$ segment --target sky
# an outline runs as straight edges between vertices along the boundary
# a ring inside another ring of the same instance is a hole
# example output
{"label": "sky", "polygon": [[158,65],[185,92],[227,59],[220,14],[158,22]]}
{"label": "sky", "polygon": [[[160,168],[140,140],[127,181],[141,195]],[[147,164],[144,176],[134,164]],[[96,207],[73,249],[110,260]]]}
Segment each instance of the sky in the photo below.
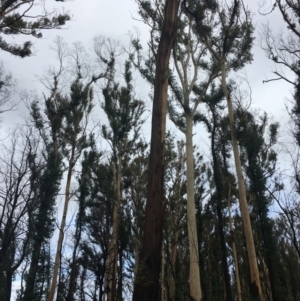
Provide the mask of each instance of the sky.
{"label": "sky", "polygon": [[[0,60],[4,62],[6,70],[9,70],[17,80],[19,91],[36,89],[40,93],[44,89],[35,77],[41,75],[45,69],[50,65],[56,64],[55,53],[51,48],[53,47],[55,38],[59,35],[69,44],[79,41],[88,49],[92,51],[93,45],[93,38],[99,35],[120,41],[125,47],[129,45],[128,33],[134,31],[136,27],[141,33],[141,38],[145,45],[148,38],[149,29],[142,22],[138,21],[137,6],[134,0],[92,0],[86,1],[80,0],[76,0],[64,2],[56,2],[47,0],[46,5],[47,11],[53,11],[53,6],[61,11],[64,10],[70,13],[72,19],[60,30],[53,30],[43,31],[43,38],[37,39],[19,36],[14,37],[14,42],[24,41],[30,39],[34,44],[35,54],[31,57],[23,59],[17,58],[9,54],[2,51],[0,54]],[[263,80],[272,77],[273,64],[267,59],[264,52],[260,49],[258,36],[262,23],[270,22],[269,23],[274,31],[283,30],[285,26],[279,13],[275,11],[270,16],[264,17],[258,14],[258,3],[250,0],[244,0],[245,5],[249,7],[253,13],[253,18],[256,38],[253,49],[254,61],[243,70],[242,77],[247,77],[252,91],[253,107],[267,112],[281,122],[287,120],[287,115],[285,111],[285,106],[286,98],[290,96],[293,88],[288,84],[282,81],[263,84]],[[24,106],[20,105],[17,111],[7,113],[0,127],[5,128],[10,128],[20,121],[20,116],[24,115]],[[139,97],[149,102],[148,93],[148,85],[137,76],[137,93]],[[34,10],[39,13],[40,7],[35,7]],[[146,130],[147,136],[150,132]]]}
{"label": "sky", "polygon": [[[49,12],[55,7],[60,10],[65,10],[71,14],[71,19],[62,30],[44,31],[42,39],[37,39],[28,37],[16,36],[12,39],[17,43],[30,39],[34,44],[35,53],[32,57],[21,59],[4,52],[0,52],[0,59],[4,64],[6,70],[11,72],[17,82],[18,93],[24,90],[37,90],[37,94],[45,91],[37,79],[49,65],[56,65],[55,54],[52,49],[55,38],[59,35],[69,44],[79,41],[92,52],[94,37],[99,35],[120,41],[125,46],[129,45],[128,33],[136,28],[140,31],[142,41],[145,45],[150,31],[142,22],[138,21],[137,6],[134,0],[80,0],[68,1],[63,3],[47,0],[46,4]],[[250,0],[243,1],[252,11],[256,38],[253,49],[254,61],[239,75],[248,78],[252,93],[252,108],[266,112],[282,125],[281,130],[281,142],[285,141],[288,117],[285,106],[293,91],[291,85],[281,81],[271,82],[263,85],[263,80],[272,78],[272,71],[276,67],[267,59],[265,54],[259,45],[259,31],[263,23],[268,22],[274,31],[286,30],[280,14],[276,11],[267,17],[261,16],[258,12],[258,2]],[[11,129],[24,122],[23,116],[27,114],[25,106],[21,103],[16,110],[4,114],[0,126],[0,136],[3,137]],[[135,78],[138,97],[146,101],[151,109],[151,102],[148,97],[149,87],[136,73]],[[195,131],[194,141],[204,152],[208,152],[207,135],[200,126]],[[149,117],[143,130],[145,137],[150,139],[150,124],[151,118]],[[97,117],[104,118],[103,113],[99,108],[96,112]],[[174,125],[168,122],[168,128],[176,132]],[[286,72],[287,76],[293,79],[293,75]],[[39,12],[40,7],[35,7],[34,11]],[[19,287],[16,281],[14,288]],[[248,90],[247,85],[243,87]]]}

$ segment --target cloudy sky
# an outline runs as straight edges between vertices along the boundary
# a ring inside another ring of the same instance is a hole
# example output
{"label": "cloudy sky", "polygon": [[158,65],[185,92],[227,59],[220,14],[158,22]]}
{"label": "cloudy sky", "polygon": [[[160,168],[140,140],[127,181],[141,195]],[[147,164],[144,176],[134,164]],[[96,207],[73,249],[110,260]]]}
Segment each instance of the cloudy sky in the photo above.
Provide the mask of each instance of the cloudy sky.
{"label": "cloudy sky", "polygon": [[[11,71],[13,75],[17,80],[19,92],[25,89],[30,90],[38,89],[39,93],[44,89],[37,80],[36,76],[41,75],[47,66],[56,64],[55,58],[55,54],[52,49],[54,39],[59,35],[69,44],[79,41],[88,49],[93,49],[93,38],[99,35],[121,41],[126,46],[129,42],[128,33],[136,28],[140,29],[142,41],[147,42],[149,29],[142,23],[133,18],[138,18],[137,11],[137,5],[134,0],[91,0],[87,1],[79,0],[69,1],[62,3],[49,0],[46,3],[48,12],[52,10],[53,6],[58,9],[70,12],[72,20],[68,22],[64,29],[59,30],[43,31],[43,39],[30,39],[34,43],[35,55],[29,58],[20,59],[3,52],[0,53],[0,60],[4,62],[6,70]],[[291,86],[282,81],[278,81],[267,84],[263,84],[262,80],[272,77],[273,64],[266,58],[264,52],[260,49],[258,36],[259,30],[263,23],[268,22],[275,31],[284,30],[285,26],[279,13],[275,12],[267,17],[261,16],[258,12],[258,3],[250,0],[243,1],[252,11],[254,15],[254,22],[257,36],[253,50],[254,56],[254,61],[244,69],[246,73],[252,90],[253,108],[258,108],[267,112],[282,122],[287,121],[287,115],[285,111],[285,106],[286,98],[290,96],[292,90]],[[2,129],[12,128],[15,124],[20,122],[20,115],[24,114],[25,107],[20,105],[18,110],[10,113],[5,114],[4,119],[1,125]],[[146,83],[138,79],[137,92],[138,96],[148,101],[148,92]],[[17,43],[20,41],[28,40],[28,37],[15,36],[13,40]],[[38,6],[33,9],[38,13],[40,8]],[[146,130],[145,134],[148,135],[150,131]]]}
{"label": "cloudy sky", "polygon": [[[148,37],[148,28],[143,24],[133,18],[138,18],[137,11],[137,6],[134,0],[90,0],[88,1],[78,0],[63,2],[46,1],[48,11],[52,10],[52,5],[61,10],[63,9],[70,12],[72,20],[68,22],[64,29],[59,30],[43,31],[43,39],[30,39],[34,43],[35,55],[29,58],[20,59],[3,52],[0,53],[0,60],[4,62],[7,70],[11,71],[13,75],[17,80],[19,89],[42,89],[34,76],[40,75],[47,66],[56,63],[54,53],[51,49],[54,40],[57,35],[63,37],[65,41],[71,44],[79,40],[87,49],[92,49],[94,37],[100,35],[121,41],[125,45],[129,45],[128,33],[136,28],[140,29],[142,38],[145,42]],[[284,109],[284,100],[289,94],[291,87],[283,82],[276,82],[264,85],[261,81],[272,76],[271,71],[275,69],[271,62],[269,62],[264,53],[259,46],[259,42],[258,33],[262,23],[269,22],[273,29],[277,31],[285,27],[278,12],[273,13],[271,16],[265,17],[258,14],[258,4],[250,0],[245,0],[245,4],[249,6],[253,12],[257,38],[253,50],[254,56],[254,60],[252,64],[245,68],[251,87],[253,95],[253,105],[269,112],[280,119],[285,114],[282,110]],[[28,37],[15,36],[14,41],[18,43],[20,41],[28,40]],[[15,118],[10,118],[5,122],[18,122],[18,113],[16,111]],[[141,92],[140,92],[142,97],[148,97]],[[38,11],[39,7],[34,8]]]}

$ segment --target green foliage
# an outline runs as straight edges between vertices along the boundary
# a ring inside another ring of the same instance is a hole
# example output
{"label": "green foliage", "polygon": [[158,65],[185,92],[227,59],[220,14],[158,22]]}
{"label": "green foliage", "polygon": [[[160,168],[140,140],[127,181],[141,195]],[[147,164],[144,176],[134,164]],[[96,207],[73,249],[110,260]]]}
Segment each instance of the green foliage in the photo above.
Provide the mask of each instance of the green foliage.
{"label": "green foliage", "polygon": [[199,1],[198,1],[192,0],[194,1],[188,1],[189,5],[187,5],[187,1],[184,1],[186,13],[192,17],[194,21],[193,29],[203,43],[210,45],[209,48],[214,60],[218,61],[223,58],[226,58],[227,62],[227,69],[237,71],[243,68],[248,63],[252,61],[253,57],[251,51],[254,39],[253,35],[254,29],[249,11],[245,11],[242,7],[241,1],[237,0],[232,1],[232,5],[226,5],[222,6],[219,1],[213,1],[209,3],[211,1],[205,1],[199,5]]}
{"label": "green foliage", "polygon": [[22,35],[28,35],[37,38],[42,38],[42,30],[61,28],[61,26],[65,25],[66,21],[70,20],[70,15],[65,13],[61,14],[49,13],[45,12],[35,16],[30,16],[27,14],[34,4],[34,0],[29,1],[13,0],[8,1],[1,1],[0,8],[0,13],[1,17],[0,22],[0,49],[22,58],[32,55],[32,42],[28,41],[24,42],[24,44],[20,46],[16,44],[9,43],[4,40],[3,35],[7,35],[12,36],[21,34]]}
{"label": "green foliage", "polygon": [[283,270],[283,266],[279,254],[278,243],[278,239],[275,234],[274,227],[274,223],[269,216],[269,210],[272,200],[267,191],[268,182],[275,173],[277,161],[277,153],[273,146],[277,143],[278,129],[279,125],[275,123],[268,125],[268,119],[266,113],[261,116],[257,119],[254,114],[240,108],[236,110],[237,132],[239,135],[239,141],[243,156],[245,172],[249,180],[248,191],[250,203],[252,207],[253,224],[254,232],[258,239],[257,247],[258,253],[266,263],[269,272],[269,276],[273,298],[273,300],[282,300],[287,293]]}
{"label": "green foliage", "polygon": [[104,101],[102,107],[106,114],[109,122],[109,130],[106,125],[102,125],[102,134],[104,138],[110,142],[115,158],[118,154],[122,156],[131,150],[138,138],[141,127],[144,122],[142,116],[145,111],[145,105],[143,101],[134,98],[133,93],[131,65],[129,61],[125,62],[124,78],[126,86],[122,86],[113,79],[108,81],[106,87],[102,90],[104,98]]}

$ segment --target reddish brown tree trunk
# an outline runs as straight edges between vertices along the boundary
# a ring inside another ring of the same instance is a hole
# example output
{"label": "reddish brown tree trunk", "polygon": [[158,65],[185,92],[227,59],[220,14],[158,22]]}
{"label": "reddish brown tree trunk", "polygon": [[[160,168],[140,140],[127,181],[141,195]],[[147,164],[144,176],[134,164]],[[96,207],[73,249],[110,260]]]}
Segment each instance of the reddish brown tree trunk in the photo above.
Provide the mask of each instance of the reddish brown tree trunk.
{"label": "reddish brown tree trunk", "polygon": [[162,238],[164,211],[164,158],[166,123],[167,97],[169,66],[169,60],[175,37],[178,11],[180,0],[166,0],[165,8],[164,21],[156,59],[156,67],[154,89],[154,94],[152,120],[151,145],[149,168],[148,191],[145,215],[144,237],[140,257],[137,277],[135,281],[133,297],[133,301],[156,301],[160,299],[160,283]]}

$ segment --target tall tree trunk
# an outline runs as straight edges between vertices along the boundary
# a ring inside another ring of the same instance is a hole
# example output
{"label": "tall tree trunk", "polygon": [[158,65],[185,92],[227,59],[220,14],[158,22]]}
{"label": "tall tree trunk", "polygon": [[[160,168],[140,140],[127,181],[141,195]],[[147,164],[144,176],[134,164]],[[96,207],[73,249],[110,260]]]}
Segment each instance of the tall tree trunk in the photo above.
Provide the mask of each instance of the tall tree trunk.
{"label": "tall tree trunk", "polygon": [[225,96],[227,100],[228,112],[230,124],[231,135],[233,151],[239,190],[239,201],[243,225],[247,248],[251,279],[251,293],[254,300],[258,300],[263,301],[263,297],[262,293],[256,254],[253,236],[251,223],[249,213],[248,205],[246,197],[246,191],[244,179],[241,164],[239,149],[235,130],[234,115],[233,106],[231,97],[230,92],[227,86],[226,81],[226,60],[224,57],[221,62],[222,72],[222,89]]}
{"label": "tall tree trunk", "polygon": [[[69,165],[67,179],[65,194],[65,199],[62,219],[61,221],[61,225],[59,229],[59,236],[57,245],[57,249],[55,258],[53,275],[49,294],[48,299],[48,301],[53,301],[56,289],[57,279],[60,264],[62,247],[64,236],[64,232],[66,221],[66,220],[70,198],[71,178],[72,178],[74,163],[75,154],[76,142],[72,145],[71,156],[69,161]],[[73,140],[76,141],[76,138]]]}
{"label": "tall tree trunk", "polygon": [[224,225],[222,209],[223,189],[222,177],[220,167],[221,169],[221,163],[218,156],[216,146],[216,125],[217,121],[216,118],[215,111],[212,111],[213,119],[213,126],[211,134],[211,149],[213,161],[214,180],[216,188],[216,203],[217,207],[218,227],[220,242],[222,262],[222,265],[226,295],[225,300],[228,301],[233,301],[232,295],[230,279],[229,270],[227,260],[227,251],[225,238],[224,231]]}
{"label": "tall tree trunk", "polygon": [[235,274],[237,291],[237,295],[238,301],[242,301],[241,285],[240,283],[239,268],[238,263],[237,252],[236,248],[234,231],[232,226],[231,211],[230,196],[231,198],[231,184],[229,180],[228,183],[228,205],[229,225],[230,229],[232,244],[233,256],[234,260]]}
{"label": "tall tree trunk", "polygon": [[[174,235],[173,244],[171,239],[169,239],[169,248],[168,252],[170,257],[168,267],[168,282],[167,289],[168,287],[167,296],[167,300],[170,301],[174,301],[175,299],[175,276],[176,266],[177,250],[177,246],[179,234],[180,230],[176,230],[174,226],[173,231],[175,231]],[[175,223],[171,223],[176,226],[176,221]]]}
{"label": "tall tree trunk", "polygon": [[123,255],[123,249],[121,248],[119,248],[119,271],[118,278],[117,295],[117,300],[119,301],[123,301],[123,270],[124,266]]}
{"label": "tall tree trunk", "polygon": [[79,206],[78,218],[75,233],[75,241],[72,256],[71,270],[70,272],[69,281],[68,292],[66,297],[66,301],[73,301],[74,299],[74,295],[76,291],[77,284],[77,280],[79,275],[79,270],[80,268],[78,264],[78,260],[77,253],[81,239],[82,229],[82,217],[84,213],[83,211],[85,210],[83,207],[83,202],[81,199]]}
{"label": "tall tree trunk", "polygon": [[193,127],[193,119],[191,115],[186,114],[186,148],[187,170],[187,225],[188,233],[189,251],[190,261],[189,280],[190,296],[192,300],[196,301],[200,301],[202,297],[200,278],[199,260],[198,241],[196,219],[195,209],[194,188],[194,168],[192,131]]}
{"label": "tall tree trunk", "polygon": [[34,241],[29,270],[28,275],[26,281],[26,285],[24,293],[24,297],[23,300],[26,301],[30,301],[34,300],[34,288],[36,277],[40,255],[43,239],[41,238],[36,238]]}
{"label": "tall tree trunk", "polygon": [[117,160],[119,161],[114,163],[114,180],[115,200],[113,208],[113,217],[112,221],[113,225],[111,238],[109,243],[108,252],[107,264],[106,268],[107,274],[107,284],[108,288],[107,297],[107,301],[116,301],[117,291],[116,287],[117,281],[118,252],[119,227],[120,223],[120,217],[121,195],[121,179],[122,157]]}
{"label": "tall tree trunk", "polygon": [[165,252],[164,247],[165,247],[163,242],[162,246],[162,250],[161,254],[162,258],[161,271],[161,275],[160,279],[161,285],[161,296],[160,300],[163,301],[166,299],[164,298],[165,294],[164,290],[165,284],[165,263],[164,258]]}
{"label": "tall tree trunk", "polygon": [[167,97],[170,54],[174,43],[178,14],[180,0],[166,0],[162,31],[157,53],[156,64],[152,120],[151,143],[147,200],[145,214],[145,221],[143,243],[140,255],[139,265],[137,278],[135,282],[133,296],[133,301],[155,301],[159,300],[160,294],[160,285],[159,276],[161,269],[161,259],[162,237],[164,214],[164,158],[166,122]]}

